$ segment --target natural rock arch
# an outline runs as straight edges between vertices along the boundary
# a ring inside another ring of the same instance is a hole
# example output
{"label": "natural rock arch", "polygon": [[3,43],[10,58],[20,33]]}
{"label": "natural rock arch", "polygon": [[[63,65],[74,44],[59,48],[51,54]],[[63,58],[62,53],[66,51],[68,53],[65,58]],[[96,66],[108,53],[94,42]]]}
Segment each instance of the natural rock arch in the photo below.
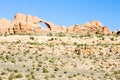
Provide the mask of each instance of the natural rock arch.
{"label": "natural rock arch", "polygon": [[[22,33],[30,33],[43,31],[44,33],[44,31],[48,32],[46,31],[50,32],[48,31],[55,32],[63,32],[78,33],[84,34],[88,33],[92,34],[96,34],[96,33],[98,30],[100,34],[111,34],[111,32],[108,27],[103,26],[100,22],[95,20],[96,21],[89,22],[82,25],[75,25],[68,27],[61,26],[45,20],[39,18],[35,16],[22,14],[23,13],[18,13],[13,17],[15,18],[11,21],[9,21],[5,19],[0,19],[0,34],[8,33],[9,34],[19,33],[17,34]],[[48,26],[45,28],[40,25],[40,23],[44,23],[44,25]],[[118,31],[117,34],[120,34],[120,31]]]}
{"label": "natural rock arch", "polygon": [[[44,24],[48,27],[46,28],[49,28],[51,31],[51,25],[50,27],[49,23],[41,21],[40,20],[39,24],[43,23]],[[43,26],[42,25],[42,27],[43,27]]]}

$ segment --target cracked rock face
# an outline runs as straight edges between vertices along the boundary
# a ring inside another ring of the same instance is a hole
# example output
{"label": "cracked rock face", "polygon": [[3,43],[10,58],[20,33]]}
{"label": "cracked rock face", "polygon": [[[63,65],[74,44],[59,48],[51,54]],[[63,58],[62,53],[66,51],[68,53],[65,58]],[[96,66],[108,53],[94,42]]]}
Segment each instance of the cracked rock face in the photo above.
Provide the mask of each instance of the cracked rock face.
{"label": "cracked rock face", "polygon": [[[48,31],[55,32],[66,32],[75,33],[88,34],[86,33],[93,34],[111,34],[111,32],[108,27],[104,27],[100,22],[95,20],[84,24],[82,25],[76,24],[72,26],[67,27],[63,26],[60,26],[48,21],[43,20],[35,16],[22,14],[23,13],[18,13],[13,17],[15,18],[11,21],[8,20],[3,18],[1,19],[0,20],[0,34],[4,34],[5,33],[9,34],[22,33],[39,33],[43,31],[50,32]],[[44,23],[47,27],[48,28],[43,28],[40,24],[40,23]]]}

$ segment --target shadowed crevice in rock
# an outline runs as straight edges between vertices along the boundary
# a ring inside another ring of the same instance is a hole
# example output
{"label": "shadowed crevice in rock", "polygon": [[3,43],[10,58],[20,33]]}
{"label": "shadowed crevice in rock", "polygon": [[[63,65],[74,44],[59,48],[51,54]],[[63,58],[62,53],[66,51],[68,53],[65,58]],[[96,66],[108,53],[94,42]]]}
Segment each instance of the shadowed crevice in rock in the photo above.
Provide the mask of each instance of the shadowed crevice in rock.
{"label": "shadowed crevice in rock", "polygon": [[48,27],[51,31],[51,26],[49,24],[45,23]]}

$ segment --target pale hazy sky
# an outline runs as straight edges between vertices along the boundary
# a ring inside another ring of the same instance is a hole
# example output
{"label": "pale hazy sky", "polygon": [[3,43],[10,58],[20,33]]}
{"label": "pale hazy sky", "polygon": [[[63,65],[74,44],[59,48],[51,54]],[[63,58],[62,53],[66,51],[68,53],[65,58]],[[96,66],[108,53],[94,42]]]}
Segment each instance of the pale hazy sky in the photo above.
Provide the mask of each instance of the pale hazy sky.
{"label": "pale hazy sky", "polygon": [[111,30],[115,30],[119,28],[120,28],[120,0],[1,0],[0,3],[0,18],[4,17],[10,20],[12,20],[15,14],[19,12],[26,14],[29,14],[37,16],[40,18],[50,21],[59,25],[63,25],[67,26],[76,24],[76,23],[81,25],[86,22],[92,21],[93,20],[97,20],[101,21],[103,25],[110,27]]}

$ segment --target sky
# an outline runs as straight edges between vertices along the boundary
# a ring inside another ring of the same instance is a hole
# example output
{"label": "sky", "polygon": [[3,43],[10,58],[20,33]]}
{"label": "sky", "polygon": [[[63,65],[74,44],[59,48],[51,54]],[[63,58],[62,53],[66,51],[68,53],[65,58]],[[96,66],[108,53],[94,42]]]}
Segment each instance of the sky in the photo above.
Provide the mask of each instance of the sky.
{"label": "sky", "polygon": [[15,14],[17,13],[30,14],[38,17],[45,20],[50,21],[56,24],[63,26],[68,26],[76,24],[80,24],[81,25],[87,22],[89,22],[93,20],[97,20],[101,22],[104,26],[108,26],[112,32],[113,31],[116,30],[120,28],[120,0],[0,0],[0,18],[6,18],[10,20],[12,20],[13,19]]}

